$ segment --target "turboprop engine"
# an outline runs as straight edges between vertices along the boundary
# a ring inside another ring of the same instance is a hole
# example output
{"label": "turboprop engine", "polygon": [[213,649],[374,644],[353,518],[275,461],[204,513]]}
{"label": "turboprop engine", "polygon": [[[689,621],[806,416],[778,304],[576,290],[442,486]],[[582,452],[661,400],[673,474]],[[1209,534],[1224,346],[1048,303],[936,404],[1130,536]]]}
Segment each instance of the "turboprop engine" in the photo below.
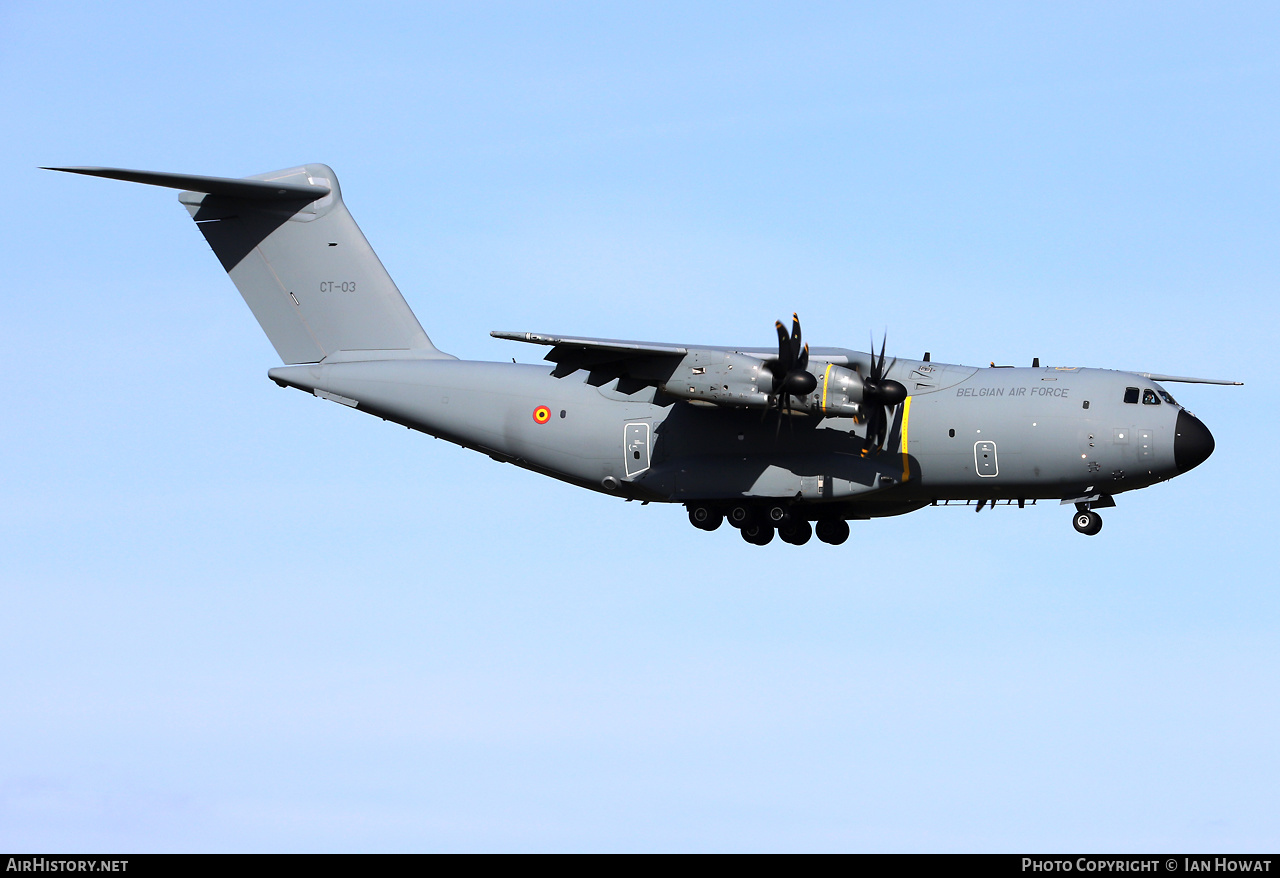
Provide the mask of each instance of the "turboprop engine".
{"label": "turboprop engine", "polygon": [[694,402],[752,408],[767,408],[771,397],[767,390],[771,385],[773,377],[765,362],[757,358],[731,352],[693,351],[683,360],[667,381],[660,385],[662,390],[669,395]]}
{"label": "turboprop engine", "polygon": [[[882,448],[886,439],[892,413],[908,396],[907,388],[901,382],[886,377],[896,360],[886,366],[884,340],[877,359],[873,349],[868,374],[864,377],[857,371],[835,364],[828,364],[818,378],[807,371],[809,358],[807,345],[801,348],[799,322],[796,316],[789,339],[781,323],[777,324],[780,342],[780,358],[770,363],[774,368],[774,397],[772,402],[781,411],[801,411],[826,416],[853,417],[866,424],[863,451]],[[788,340],[792,356],[786,359]],[[777,378],[780,370],[786,370],[782,379]]]}

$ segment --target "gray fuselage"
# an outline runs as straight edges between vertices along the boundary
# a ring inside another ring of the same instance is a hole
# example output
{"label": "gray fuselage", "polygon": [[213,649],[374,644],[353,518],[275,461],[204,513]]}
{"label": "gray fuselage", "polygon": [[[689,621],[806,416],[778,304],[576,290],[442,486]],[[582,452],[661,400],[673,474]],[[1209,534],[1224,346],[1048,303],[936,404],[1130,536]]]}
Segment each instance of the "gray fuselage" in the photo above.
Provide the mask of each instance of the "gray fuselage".
{"label": "gray fuselage", "polygon": [[60,168],[76,174],[182,189],[181,201],[285,364],[269,372],[273,380],[583,487],[631,499],[685,503],[693,525],[711,531],[725,519],[762,546],[777,532],[786,541],[802,545],[812,533],[834,545],[848,538],[846,519],[900,514],[934,502],[1032,501],[1051,497],[1077,505],[1076,530],[1093,535],[1102,525],[1093,508],[1113,504],[1112,495],[1166,480],[1199,464],[1214,450],[1211,433],[1151,379],[1133,373],[1075,368],[978,368],[894,359],[886,368],[885,356],[802,344],[799,317],[776,323],[777,349],[746,349],[494,331],[495,338],[551,346],[546,358],[554,367],[459,360],[435,347],[348,211],[332,167],[307,164],[239,179],[101,167]]}
{"label": "gray fuselage", "polygon": [[[674,399],[651,385],[620,389],[617,379],[597,384],[588,370],[556,378],[547,366],[451,360],[390,360],[272,368],[272,379],[573,484],[633,499],[673,502],[783,500],[804,517],[862,518],[903,513],[938,500],[1055,499],[1117,494],[1163,481],[1201,462],[1213,448],[1208,431],[1154,382],[1133,373],[1081,368],[977,368],[897,360],[890,373],[908,387],[911,396],[895,411],[885,450],[864,454],[860,418],[768,413]],[[868,355],[844,350],[844,360],[857,363]]]}

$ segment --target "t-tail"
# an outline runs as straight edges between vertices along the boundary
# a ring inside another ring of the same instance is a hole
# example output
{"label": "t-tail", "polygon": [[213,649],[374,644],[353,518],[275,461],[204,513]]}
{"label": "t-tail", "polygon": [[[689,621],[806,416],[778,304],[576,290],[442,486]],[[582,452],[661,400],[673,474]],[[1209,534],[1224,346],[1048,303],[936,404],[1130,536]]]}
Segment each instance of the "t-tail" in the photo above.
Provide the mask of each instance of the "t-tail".
{"label": "t-tail", "polygon": [[246,178],[222,178],[97,167],[70,167],[49,169],[186,190],[179,196],[285,364],[385,359],[455,359],[435,348],[344,204],[336,175],[326,164],[309,164]]}

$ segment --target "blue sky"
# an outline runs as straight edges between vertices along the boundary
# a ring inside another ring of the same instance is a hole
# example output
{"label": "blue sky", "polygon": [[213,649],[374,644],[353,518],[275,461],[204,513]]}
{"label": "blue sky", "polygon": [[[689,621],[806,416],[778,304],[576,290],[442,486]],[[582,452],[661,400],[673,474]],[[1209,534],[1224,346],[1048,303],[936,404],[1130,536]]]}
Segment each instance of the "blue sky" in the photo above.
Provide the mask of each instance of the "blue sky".
{"label": "blue sky", "polygon": [[[783,4],[8,4],[0,8],[0,154],[7,169],[0,367],[9,378],[0,430],[0,847],[52,851],[465,850],[1266,850],[1277,846],[1280,607],[1273,574],[1276,394],[1266,367],[1276,345],[1279,23],[1273,5]],[[1189,475],[1120,499],[1097,539],[1075,534],[1063,509],[934,510],[856,525],[844,547],[748,546],[730,532],[696,532],[678,507],[630,505],[562,485],[269,383],[276,356],[171,191],[37,171],[38,165],[97,164],[238,177],[314,160],[336,168],[349,206],[437,345],[464,358],[535,360],[537,351],[488,337],[494,328],[724,344],[770,342],[773,320],[798,309],[813,344],[857,346],[888,329],[891,350],[953,362],[1082,365],[1245,379],[1246,388],[1171,387],[1215,432],[1217,453]]]}

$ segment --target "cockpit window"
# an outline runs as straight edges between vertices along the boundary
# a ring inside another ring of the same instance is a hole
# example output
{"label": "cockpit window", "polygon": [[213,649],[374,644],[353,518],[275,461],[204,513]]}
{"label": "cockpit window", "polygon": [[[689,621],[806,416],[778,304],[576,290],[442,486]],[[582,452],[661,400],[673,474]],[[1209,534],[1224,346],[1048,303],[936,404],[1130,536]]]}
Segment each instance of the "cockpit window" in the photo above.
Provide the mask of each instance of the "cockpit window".
{"label": "cockpit window", "polygon": [[1168,392],[1163,390],[1159,390],[1158,392],[1161,398],[1167,403],[1173,405],[1177,405],[1176,401]]}
{"label": "cockpit window", "polygon": [[1137,404],[1139,400],[1140,392],[1138,387],[1129,387],[1125,389],[1124,402],[1130,404]]}
{"label": "cockpit window", "polygon": [[1149,389],[1145,389],[1143,393],[1143,403],[1147,405],[1160,405],[1160,399],[1154,390]]}

